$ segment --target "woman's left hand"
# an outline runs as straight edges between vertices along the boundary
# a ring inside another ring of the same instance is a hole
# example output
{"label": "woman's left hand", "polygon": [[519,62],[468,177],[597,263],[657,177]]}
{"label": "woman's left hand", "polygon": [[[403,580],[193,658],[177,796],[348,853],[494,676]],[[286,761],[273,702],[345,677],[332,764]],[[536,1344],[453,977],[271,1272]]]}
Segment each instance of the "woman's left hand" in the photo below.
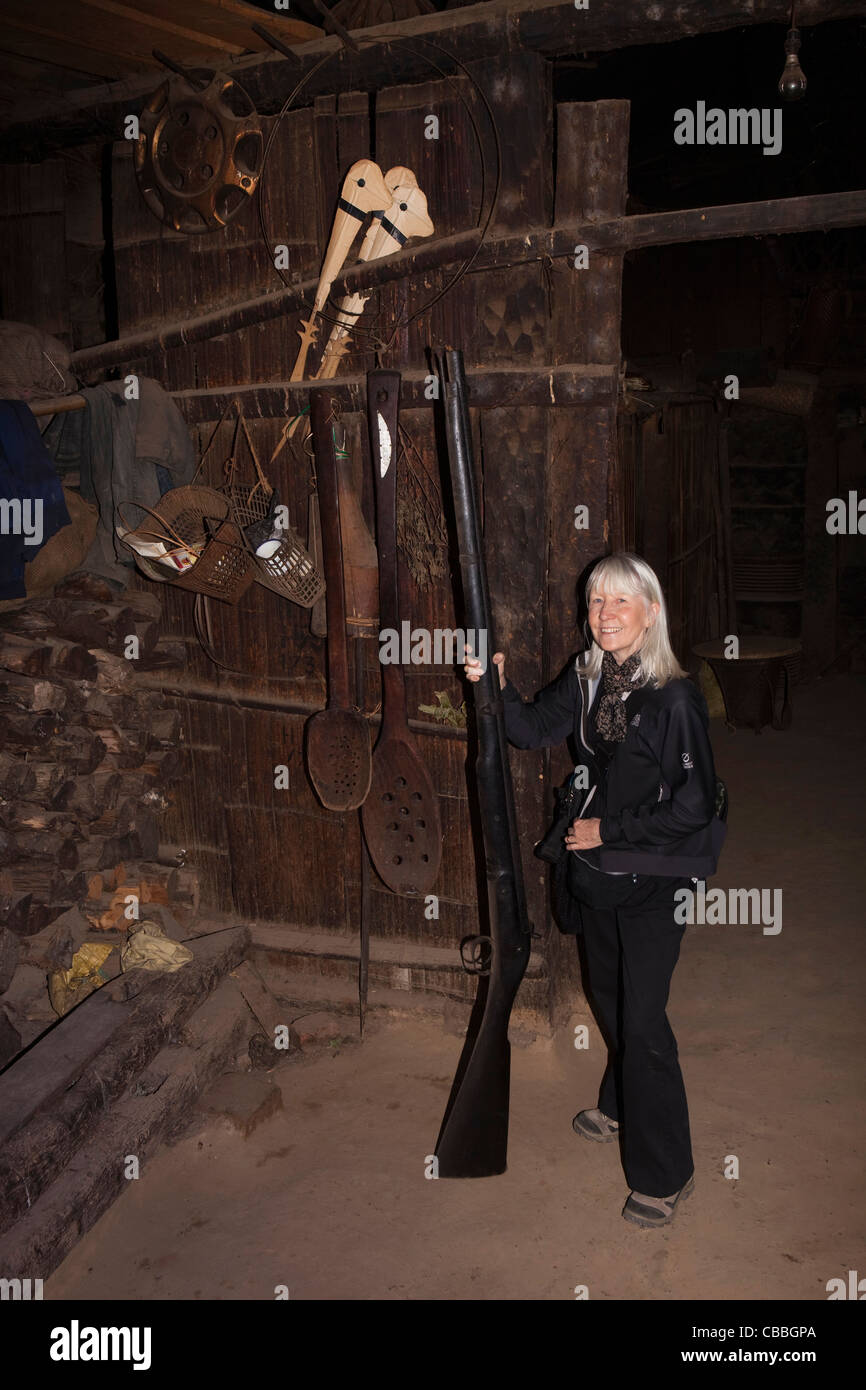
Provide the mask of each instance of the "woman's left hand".
{"label": "woman's left hand", "polygon": [[573,822],[565,836],[564,841],[566,848],[571,851],[597,847],[603,844],[600,834],[600,818],[593,819],[577,819]]}

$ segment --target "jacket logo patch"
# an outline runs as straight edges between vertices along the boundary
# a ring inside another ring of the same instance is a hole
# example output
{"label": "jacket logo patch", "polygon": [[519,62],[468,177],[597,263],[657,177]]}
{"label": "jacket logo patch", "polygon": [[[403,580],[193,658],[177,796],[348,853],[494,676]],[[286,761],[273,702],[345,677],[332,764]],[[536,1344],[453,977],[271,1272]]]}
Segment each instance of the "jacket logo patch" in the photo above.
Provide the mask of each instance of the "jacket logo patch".
{"label": "jacket logo patch", "polygon": [[694,764],[688,751],[686,751],[681,756],[682,764],[685,769],[694,769]]}

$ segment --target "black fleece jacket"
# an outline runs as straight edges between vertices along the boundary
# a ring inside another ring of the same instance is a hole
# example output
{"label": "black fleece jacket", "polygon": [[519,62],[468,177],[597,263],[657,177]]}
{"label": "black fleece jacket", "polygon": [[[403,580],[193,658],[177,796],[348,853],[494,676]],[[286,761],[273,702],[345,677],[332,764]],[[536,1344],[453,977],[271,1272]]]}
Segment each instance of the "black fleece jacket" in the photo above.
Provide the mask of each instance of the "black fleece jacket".
{"label": "black fleece jacket", "polygon": [[508,740],[520,749],[553,746],[573,735],[580,762],[588,768],[589,786],[578,817],[600,819],[601,848],[580,852],[580,857],[604,872],[706,877],[714,872],[726,827],[715,816],[716,775],[708,733],[708,710],[700,690],[687,678],[672,680],[661,687],[638,686],[626,699],[627,734],[609,758],[605,757],[589,717],[600,683],[590,680],[572,658],[560,674],[527,703],[508,679],[502,692]]}

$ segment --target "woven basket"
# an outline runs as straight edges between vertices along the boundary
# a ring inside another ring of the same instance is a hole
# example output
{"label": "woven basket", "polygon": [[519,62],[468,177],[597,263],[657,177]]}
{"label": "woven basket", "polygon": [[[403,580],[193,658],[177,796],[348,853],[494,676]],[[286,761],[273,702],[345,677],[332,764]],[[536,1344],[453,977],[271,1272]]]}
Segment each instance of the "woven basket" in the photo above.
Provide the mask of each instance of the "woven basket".
{"label": "woven basket", "polygon": [[255,577],[256,582],[266,588],[290,598],[304,608],[312,608],[324,592],[325,582],[305,547],[292,528],[284,528],[279,550],[270,558],[255,557],[258,572]]}
{"label": "woven basket", "polygon": [[[282,527],[279,550],[268,559],[250,554],[255,568],[254,579],[260,585],[307,608],[311,608],[321,596],[325,587],[324,579],[301,539],[291,526]],[[243,415],[238,418],[255,465],[258,481],[253,485],[236,481],[237,465],[233,452],[224,469],[226,480],[223,491],[229,502],[232,517],[241,531],[255,522],[263,520],[270,510],[273,488],[264,475]],[[285,441],[285,433],[271,458],[271,464]]]}
{"label": "woven basket", "polygon": [[138,566],[146,576],[159,582],[166,582],[232,604],[236,603],[254,580],[254,566],[239,529],[230,516],[230,501],[216,490],[193,484],[169,490],[153,509],[136,504],[156,519],[156,526],[140,525],[133,533],[144,538],[161,540],[168,545],[184,548],[205,543],[197,562],[186,570],[173,573],[163,564],[140,555],[132,548]]}

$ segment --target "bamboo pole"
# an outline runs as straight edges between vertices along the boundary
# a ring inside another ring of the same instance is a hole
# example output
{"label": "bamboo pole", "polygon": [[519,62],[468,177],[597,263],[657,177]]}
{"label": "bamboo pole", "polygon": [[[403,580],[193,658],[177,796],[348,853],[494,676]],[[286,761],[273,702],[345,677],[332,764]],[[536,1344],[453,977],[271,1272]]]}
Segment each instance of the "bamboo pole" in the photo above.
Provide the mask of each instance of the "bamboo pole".
{"label": "bamboo pole", "polygon": [[27,402],[33,415],[37,417],[80,410],[85,408],[86,404],[85,398],[78,394],[71,394],[67,396],[32,400]]}

